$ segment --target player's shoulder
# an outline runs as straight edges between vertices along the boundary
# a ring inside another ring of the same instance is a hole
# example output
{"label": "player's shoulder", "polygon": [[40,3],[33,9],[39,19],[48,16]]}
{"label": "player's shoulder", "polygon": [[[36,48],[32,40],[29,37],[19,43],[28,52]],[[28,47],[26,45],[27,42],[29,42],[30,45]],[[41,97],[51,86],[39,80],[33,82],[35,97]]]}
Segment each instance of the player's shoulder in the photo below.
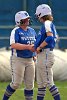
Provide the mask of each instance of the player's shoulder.
{"label": "player's shoulder", "polygon": [[28,27],[28,29],[32,34],[36,34],[36,32],[34,28],[30,27]]}
{"label": "player's shoulder", "polygon": [[48,20],[46,20],[44,24],[47,25],[53,24],[52,23],[52,21]]}
{"label": "player's shoulder", "polygon": [[20,27],[16,27],[12,29],[11,34],[14,34],[19,28]]}
{"label": "player's shoulder", "polygon": [[15,31],[19,29],[19,27],[16,27],[11,30],[14,31]]}
{"label": "player's shoulder", "polygon": [[28,27],[29,30],[34,31],[35,31],[34,28],[30,27]]}
{"label": "player's shoulder", "polygon": [[49,28],[53,27],[53,25],[54,25],[52,21],[48,20],[47,19],[44,23],[44,27],[46,28],[50,27]]}

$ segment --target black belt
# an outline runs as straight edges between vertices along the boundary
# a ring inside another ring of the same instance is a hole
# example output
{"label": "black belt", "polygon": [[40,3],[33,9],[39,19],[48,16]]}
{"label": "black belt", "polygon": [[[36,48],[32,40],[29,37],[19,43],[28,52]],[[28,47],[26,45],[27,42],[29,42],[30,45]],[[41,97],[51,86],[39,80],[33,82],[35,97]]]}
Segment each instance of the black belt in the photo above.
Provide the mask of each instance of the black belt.
{"label": "black belt", "polygon": [[42,52],[46,49],[50,49],[48,50],[53,51],[53,48],[46,48],[44,49],[40,49],[40,52]]}
{"label": "black belt", "polygon": [[53,48],[50,48],[50,51],[53,51]]}

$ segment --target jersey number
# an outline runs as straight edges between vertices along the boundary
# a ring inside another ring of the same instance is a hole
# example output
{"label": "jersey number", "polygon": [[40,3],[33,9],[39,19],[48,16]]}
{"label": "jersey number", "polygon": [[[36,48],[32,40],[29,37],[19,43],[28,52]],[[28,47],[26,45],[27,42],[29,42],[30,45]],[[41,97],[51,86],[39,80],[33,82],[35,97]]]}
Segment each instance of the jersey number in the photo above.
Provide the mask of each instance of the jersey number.
{"label": "jersey number", "polygon": [[27,41],[27,44],[34,44],[34,41]]}

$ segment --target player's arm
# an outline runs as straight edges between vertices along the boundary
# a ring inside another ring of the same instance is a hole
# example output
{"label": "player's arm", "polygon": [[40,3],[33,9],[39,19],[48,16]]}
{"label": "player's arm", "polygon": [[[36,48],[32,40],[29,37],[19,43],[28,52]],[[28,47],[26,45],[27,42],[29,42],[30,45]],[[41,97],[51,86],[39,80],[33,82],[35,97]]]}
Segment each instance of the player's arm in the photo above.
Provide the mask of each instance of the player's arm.
{"label": "player's arm", "polygon": [[43,47],[42,48],[46,46],[47,44],[48,46],[49,41],[52,40],[53,34],[51,32],[47,32],[47,36],[45,40],[43,41],[39,47]]}
{"label": "player's arm", "polygon": [[13,48],[17,50],[31,50],[32,45],[27,44],[26,46],[26,44],[14,43],[12,45],[11,43],[11,48]]}
{"label": "player's arm", "polygon": [[12,30],[10,38],[10,44],[11,48],[13,48],[17,50],[26,50],[24,49],[29,50],[31,49],[31,45],[27,44],[22,44],[18,43],[18,42],[20,38],[19,39],[19,34],[16,34],[15,31],[16,30]]}
{"label": "player's arm", "polygon": [[45,33],[47,34],[47,37],[46,38],[40,45],[37,49],[37,53],[39,53],[39,51],[47,45],[48,45],[48,43],[52,40],[53,36],[54,35],[50,32]]}
{"label": "player's arm", "polygon": [[53,34],[51,28],[51,21],[46,21],[45,24],[46,33],[47,37],[46,38],[40,45],[37,49],[38,50],[43,48],[50,43],[50,42],[53,38]]}

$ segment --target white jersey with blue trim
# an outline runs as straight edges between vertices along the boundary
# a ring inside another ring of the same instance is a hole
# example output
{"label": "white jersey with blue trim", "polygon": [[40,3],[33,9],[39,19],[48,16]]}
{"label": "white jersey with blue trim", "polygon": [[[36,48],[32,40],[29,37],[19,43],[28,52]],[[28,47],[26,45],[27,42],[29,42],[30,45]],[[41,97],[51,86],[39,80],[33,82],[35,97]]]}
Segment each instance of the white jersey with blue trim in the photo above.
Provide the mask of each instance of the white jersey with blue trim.
{"label": "white jersey with blue trim", "polygon": [[46,33],[49,32],[53,33],[53,40],[51,40],[49,44],[43,48],[49,48],[53,49],[55,46],[56,41],[57,37],[57,32],[55,27],[53,23],[51,23],[53,22],[48,20],[46,21],[45,21],[43,26],[41,28],[38,34],[35,44],[35,49],[46,39],[47,35]]}
{"label": "white jersey with blue trim", "polygon": [[[13,29],[11,33],[10,40],[10,45],[14,43],[28,44],[35,44],[33,43],[37,40],[36,39],[35,36],[36,38],[36,33],[34,29],[30,27],[28,27],[27,31],[25,31],[21,28],[19,27],[17,27]],[[14,55],[18,57],[25,58],[32,58],[34,55],[34,53],[29,50],[20,50],[12,49],[12,55]]]}

